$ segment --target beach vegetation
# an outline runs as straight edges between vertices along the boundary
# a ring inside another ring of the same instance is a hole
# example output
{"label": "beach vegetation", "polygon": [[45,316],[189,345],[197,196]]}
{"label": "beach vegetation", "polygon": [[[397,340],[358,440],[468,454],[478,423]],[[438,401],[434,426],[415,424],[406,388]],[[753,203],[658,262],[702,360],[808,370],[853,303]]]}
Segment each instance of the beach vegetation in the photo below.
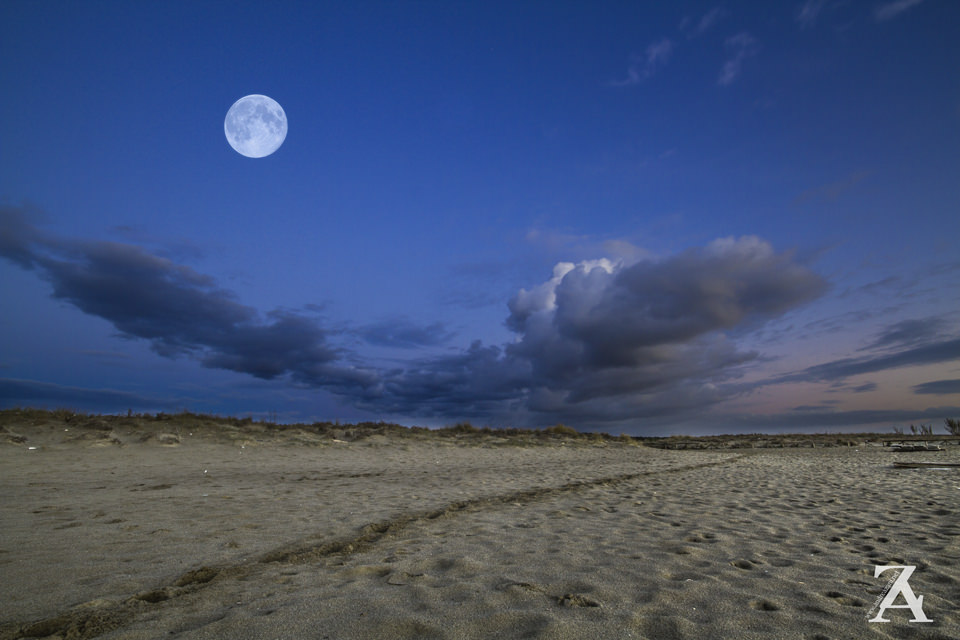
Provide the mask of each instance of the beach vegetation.
{"label": "beach vegetation", "polygon": [[921,423],[920,425],[916,425],[912,424],[910,426],[911,433],[914,435],[933,435],[933,424],[925,425]]}
{"label": "beach vegetation", "polygon": [[55,418],[64,421],[65,423],[69,423],[76,418],[79,414],[78,410],[70,408],[56,408],[50,414]]}
{"label": "beach vegetation", "polygon": [[[389,441],[406,444],[421,441],[446,441],[465,446],[529,447],[544,446],[643,446],[667,449],[740,449],[849,446],[889,441],[891,436],[878,433],[734,434],[703,436],[674,435],[670,436],[632,436],[625,434],[615,436],[601,432],[582,432],[561,423],[545,428],[523,428],[503,426],[477,426],[464,420],[442,428],[403,425],[381,421],[352,423],[328,420],[308,423],[278,423],[266,420],[274,417],[268,412],[244,416],[223,416],[180,410],[176,413],[140,413],[124,410],[115,414],[90,414],[70,408],[40,409],[18,407],[0,411],[0,442],[22,443],[22,435],[39,427],[47,433],[60,432],[66,438],[84,438],[98,442],[108,437],[123,443],[175,441],[186,444],[194,438],[210,439],[217,442],[254,443],[283,442],[307,446],[326,446],[346,442],[385,443]],[[930,439],[935,425],[921,423],[893,429],[903,439]],[[960,419],[947,418],[943,424],[952,437],[960,439]]]}
{"label": "beach vegetation", "polygon": [[561,423],[555,425],[544,429],[544,433],[549,435],[576,438],[580,436],[581,434],[571,427],[568,426]]}
{"label": "beach vegetation", "polygon": [[945,418],[945,427],[948,432],[949,433],[954,436],[960,436],[960,419]]}
{"label": "beach vegetation", "polygon": [[466,421],[462,421],[457,423],[451,427],[446,427],[448,431],[455,434],[472,434],[477,433],[478,430],[471,423]]}

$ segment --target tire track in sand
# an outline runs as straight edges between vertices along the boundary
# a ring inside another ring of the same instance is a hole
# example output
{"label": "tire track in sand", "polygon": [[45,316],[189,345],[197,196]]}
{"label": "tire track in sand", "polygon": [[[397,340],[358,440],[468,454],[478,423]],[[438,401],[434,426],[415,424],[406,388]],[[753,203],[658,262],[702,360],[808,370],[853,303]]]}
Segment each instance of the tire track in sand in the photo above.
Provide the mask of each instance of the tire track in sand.
{"label": "tire track in sand", "polygon": [[0,640],[18,640],[22,638],[40,638],[55,635],[66,640],[88,640],[121,628],[143,611],[145,606],[166,602],[203,589],[214,581],[241,578],[253,573],[258,566],[269,564],[307,564],[335,555],[347,556],[369,550],[382,540],[414,524],[427,523],[459,514],[507,504],[523,504],[590,487],[623,483],[647,476],[672,474],[734,463],[750,455],[745,453],[710,462],[678,466],[674,468],[639,472],[572,482],[553,487],[539,487],[510,492],[505,494],[456,501],[438,509],[412,512],[363,526],[355,536],[315,543],[300,541],[286,544],[244,563],[215,567],[204,566],[181,575],[172,584],[136,594],[120,601],[97,599],[81,604],[59,615],[31,622],[6,624],[0,627]]}

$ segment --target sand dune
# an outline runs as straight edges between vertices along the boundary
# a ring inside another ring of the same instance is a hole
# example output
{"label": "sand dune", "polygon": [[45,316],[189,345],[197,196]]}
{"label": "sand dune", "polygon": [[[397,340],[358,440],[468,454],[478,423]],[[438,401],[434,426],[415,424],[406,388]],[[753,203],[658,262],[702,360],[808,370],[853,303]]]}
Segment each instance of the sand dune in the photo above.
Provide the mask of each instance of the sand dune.
{"label": "sand dune", "polygon": [[[561,439],[546,445],[517,447],[492,439],[463,443],[385,438],[307,446],[303,435],[286,439],[219,439],[181,429],[174,443],[118,430],[104,438],[23,425],[7,430],[20,438],[0,447],[0,574],[0,638],[524,638],[960,638],[960,470],[892,469],[893,459],[960,461],[960,446],[932,454],[892,454],[877,447],[754,451],[666,451],[615,443],[584,445]],[[873,577],[875,564],[916,565],[910,584],[933,623],[910,623],[910,610],[887,610],[888,624],[867,622],[887,579]]]}

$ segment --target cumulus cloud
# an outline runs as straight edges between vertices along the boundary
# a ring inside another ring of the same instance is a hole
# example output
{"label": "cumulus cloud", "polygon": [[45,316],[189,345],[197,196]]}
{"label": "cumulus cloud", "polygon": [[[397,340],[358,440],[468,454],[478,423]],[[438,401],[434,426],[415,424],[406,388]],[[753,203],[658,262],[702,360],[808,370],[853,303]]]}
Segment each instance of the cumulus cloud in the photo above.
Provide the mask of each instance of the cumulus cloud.
{"label": "cumulus cloud", "polygon": [[924,0],[897,0],[892,2],[888,2],[877,6],[874,12],[874,16],[877,21],[884,21],[892,19],[911,8],[919,4]]}
{"label": "cumulus cloud", "polygon": [[756,54],[758,50],[757,41],[746,32],[742,32],[725,40],[725,46],[728,56],[721,69],[718,79],[718,84],[725,86],[730,84],[741,74],[743,62],[748,58]]}
{"label": "cumulus cloud", "polygon": [[[511,301],[508,325],[522,336],[510,349],[529,358],[542,377],[568,377],[572,371],[600,372],[606,369],[654,367],[661,370],[690,360],[689,346],[711,332],[729,329],[752,317],[773,317],[822,293],[824,281],[805,268],[793,262],[789,256],[775,254],[769,244],[755,237],[719,239],[702,249],[694,249],[661,261],[644,261],[625,267],[604,261],[584,262],[573,268],[564,264],[538,293],[539,307],[526,304],[530,299],[523,291]],[[734,354],[725,351],[717,362],[727,362]]]}
{"label": "cumulus cloud", "polygon": [[662,38],[649,45],[643,55],[636,55],[632,57],[630,66],[625,80],[611,82],[612,86],[627,86],[637,84],[646,80],[656,73],[668,60],[673,50],[673,44],[669,38]]}
{"label": "cumulus cloud", "polygon": [[740,366],[757,358],[757,353],[740,351],[724,332],[742,325],[775,317],[822,294],[826,286],[823,279],[785,253],[777,254],[769,244],[756,237],[723,239],[660,261],[647,260],[628,265],[603,259],[556,265],[549,280],[529,290],[523,289],[509,301],[506,324],[516,335],[515,341],[501,348],[474,344],[467,353],[424,361],[415,369],[393,371],[376,401],[400,411],[425,411],[438,416],[450,408],[450,397],[483,409],[490,415],[525,415],[533,422],[552,420],[607,422],[681,411],[689,411],[723,401],[745,390],[737,381]]}

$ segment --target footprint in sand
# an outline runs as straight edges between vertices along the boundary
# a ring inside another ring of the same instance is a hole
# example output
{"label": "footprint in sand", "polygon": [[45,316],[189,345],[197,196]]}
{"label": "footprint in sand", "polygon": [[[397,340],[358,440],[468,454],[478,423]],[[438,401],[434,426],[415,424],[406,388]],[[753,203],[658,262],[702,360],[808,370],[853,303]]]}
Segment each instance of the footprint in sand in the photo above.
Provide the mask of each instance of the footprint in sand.
{"label": "footprint in sand", "polygon": [[764,599],[756,599],[758,600],[753,600],[749,603],[751,608],[760,611],[776,611],[780,610],[780,606],[768,600]]}
{"label": "footprint in sand", "polygon": [[769,564],[775,567],[782,568],[790,567],[794,565],[795,561],[789,559],[783,558],[775,558],[768,560]]}
{"label": "footprint in sand", "polygon": [[692,543],[714,543],[718,542],[715,534],[709,533],[693,533],[685,538],[684,541]]}
{"label": "footprint in sand", "polygon": [[572,594],[568,593],[557,599],[559,605],[567,607],[601,607],[600,603],[581,594]]}
{"label": "footprint in sand", "polygon": [[841,605],[855,607],[864,607],[864,602],[858,599],[836,591],[830,591],[823,594],[827,597],[832,599]]}

